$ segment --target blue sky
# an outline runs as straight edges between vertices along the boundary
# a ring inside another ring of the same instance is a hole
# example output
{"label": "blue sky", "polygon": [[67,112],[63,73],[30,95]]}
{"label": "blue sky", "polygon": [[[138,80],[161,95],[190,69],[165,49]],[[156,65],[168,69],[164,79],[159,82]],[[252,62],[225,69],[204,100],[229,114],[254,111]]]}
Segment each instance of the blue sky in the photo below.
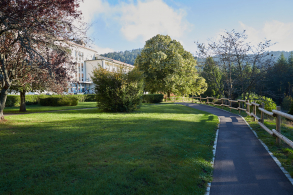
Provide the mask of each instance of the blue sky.
{"label": "blue sky", "polygon": [[280,50],[289,51],[293,50],[293,0],[189,0],[107,0],[84,0],[80,8],[83,13],[84,20],[92,25],[88,32],[88,36],[93,40],[91,46],[101,54],[106,52],[130,50],[144,47],[145,41],[158,34],[170,35],[172,39],[180,41],[186,50],[192,53],[196,52],[196,46],[195,42],[207,43],[208,39],[216,40],[218,36],[226,30],[230,31],[234,29],[239,32],[246,30],[249,41],[253,44],[263,41],[265,38],[275,43],[271,48],[272,51]]}

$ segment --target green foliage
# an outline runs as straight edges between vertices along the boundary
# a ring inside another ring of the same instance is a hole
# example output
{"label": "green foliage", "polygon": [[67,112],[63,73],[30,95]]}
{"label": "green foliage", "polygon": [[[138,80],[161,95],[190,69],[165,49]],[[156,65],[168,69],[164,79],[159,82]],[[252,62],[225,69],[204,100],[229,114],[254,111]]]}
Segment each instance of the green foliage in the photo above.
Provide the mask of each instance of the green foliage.
{"label": "green foliage", "polygon": [[100,55],[102,56],[116,60],[127,63],[133,65],[137,56],[137,55],[141,53],[142,49],[134,49],[130,51],[123,51],[125,52],[119,51],[121,52],[112,52]]}
{"label": "green foliage", "polygon": [[8,95],[6,100],[5,107],[10,107],[19,106],[20,102],[20,98],[19,95]]}
{"label": "green foliage", "polygon": [[96,95],[94,94],[86,94],[85,97],[84,102],[96,102]]}
{"label": "green foliage", "polygon": [[135,69],[127,73],[123,72],[122,69],[117,72],[111,72],[107,70],[100,67],[101,68],[93,70],[93,76],[92,78],[95,85],[96,97],[99,109],[104,111],[119,112],[130,112],[135,110],[139,108],[141,104],[143,92],[143,88],[144,82],[142,73]]}
{"label": "green foliage", "polygon": [[201,73],[201,76],[206,80],[208,88],[207,89],[203,95],[204,97],[206,96],[213,97],[217,97],[217,98],[221,97],[223,91],[222,82],[221,84],[222,74],[219,68],[215,63],[213,58],[212,57],[208,57],[205,62],[203,70]]}
{"label": "green foliage", "polygon": [[190,52],[185,51],[182,45],[177,41],[172,39],[168,36],[160,35],[156,35],[156,36],[147,41],[142,51],[137,57],[135,61],[135,66],[137,66],[139,70],[144,72],[146,86],[145,90],[153,93],[157,92],[161,92],[169,94],[173,93],[177,95],[192,94],[199,94],[203,93],[206,89],[206,84],[203,78],[198,76],[195,66],[196,66],[196,61]]}
{"label": "green foliage", "polygon": [[162,94],[144,94],[142,97],[143,101],[142,99],[143,103],[159,103],[163,101],[164,95]]}
{"label": "green foliage", "polygon": [[[63,95],[55,95],[49,96],[51,95],[46,95],[40,94],[42,95],[26,95],[26,105],[32,105],[39,104],[40,100],[40,98],[49,98],[47,97],[61,98],[65,96]],[[95,102],[96,100],[96,95],[92,94],[88,94],[84,95],[66,95],[66,97],[74,97],[78,99],[78,102]],[[20,96],[18,95],[8,95],[7,98],[6,102],[5,107],[15,107],[20,106]]]}
{"label": "green foliage", "polygon": [[79,102],[85,102],[86,96],[87,95],[83,95],[82,94],[78,95],[72,95],[77,98]]}
{"label": "green foliage", "polygon": [[26,99],[26,105],[31,105],[38,104],[39,100],[39,97],[41,96],[35,95],[26,95],[25,101]]}
{"label": "green foliage", "polygon": [[283,99],[282,104],[282,109],[287,110],[289,110],[291,106],[292,100],[293,100],[291,96],[287,96]]}
{"label": "green foliage", "polygon": [[[258,95],[254,93],[252,93],[250,94],[245,96],[245,100],[248,100],[256,102],[258,104],[264,103],[265,107],[266,110],[271,111],[276,108],[277,105],[276,104],[272,99],[272,98],[267,97]],[[241,96],[236,99],[242,99],[243,101],[243,96]]]}
{"label": "green foliage", "polygon": [[45,106],[76,106],[78,103],[78,98],[73,96],[63,96],[61,97],[46,97],[40,98],[40,105]]}
{"label": "green foliage", "polygon": [[290,109],[288,113],[289,114],[293,115],[293,104],[291,104]]}

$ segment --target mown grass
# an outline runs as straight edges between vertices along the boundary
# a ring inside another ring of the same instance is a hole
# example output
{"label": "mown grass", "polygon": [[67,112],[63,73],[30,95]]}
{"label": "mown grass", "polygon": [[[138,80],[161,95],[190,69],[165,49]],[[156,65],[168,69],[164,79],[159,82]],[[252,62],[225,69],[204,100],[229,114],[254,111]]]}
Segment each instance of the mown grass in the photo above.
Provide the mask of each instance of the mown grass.
{"label": "mown grass", "polygon": [[[27,105],[26,108],[27,112],[25,113],[39,112],[52,111],[65,110],[76,109],[89,108],[93,108],[97,107],[97,103],[95,102],[79,102],[77,106],[50,106],[32,105]],[[19,111],[19,107],[5,107],[4,110],[4,114],[15,113],[20,113]]]}
{"label": "mown grass", "polygon": [[212,167],[210,163],[213,157],[212,150],[218,121],[217,117],[211,114],[180,105],[166,104],[151,104],[143,105],[139,111],[132,113],[102,113],[95,109],[83,110],[73,110],[60,112],[22,115],[7,116],[5,122],[0,123],[0,194],[169,194],[205,194],[206,184],[212,180]]}
{"label": "mown grass", "polygon": [[[292,178],[293,176],[293,149],[283,142],[282,143],[281,145],[277,145],[276,142],[276,137],[273,137],[260,127],[257,121],[253,121],[253,117],[248,116],[244,111],[241,111],[240,115],[244,117],[244,118],[251,127],[257,134],[259,138],[260,139],[267,145],[269,149],[273,154],[274,156],[278,158],[284,168],[288,171],[291,176]],[[291,140],[293,140],[293,129],[292,125],[289,125],[288,121],[282,117],[281,133],[285,136]],[[276,126],[275,119],[267,117],[264,122],[265,125],[270,129],[276,129]],[[231,112],[235,114],[239,114],[239,111],[231,109],[231,110],[225,106],[223,109],[224,110]],[[214,106],[210,104],[210,106],[216,107],[221,109],[223,108],[219,106]],[[259,113],[258,116],[260,117]]]}

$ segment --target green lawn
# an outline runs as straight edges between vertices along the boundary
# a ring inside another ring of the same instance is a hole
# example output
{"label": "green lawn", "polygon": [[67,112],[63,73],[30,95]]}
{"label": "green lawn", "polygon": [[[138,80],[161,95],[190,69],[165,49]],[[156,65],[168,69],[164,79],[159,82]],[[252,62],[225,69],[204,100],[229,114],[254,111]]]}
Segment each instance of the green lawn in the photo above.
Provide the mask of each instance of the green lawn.
{"label": "green lawn", "polygon": [[[98,105],[97,104],[96,102],[79,102],[77,106],[49,106],[31,105],[27,105],[26,108],[28,113],[37,112],[51,111],[60,110],[78,109],[87,108],[94,108]],[[19,107],[5,107],[4,112],[4,114],[13,113],[20,113],[19,111]]]}
{"label": "green lawn", "polygon": [[210,162],[213,156],[212,151],[218,120],[214,115],[177,104],[145,104],[139,111],[132,113],[101,113],[97,109],[79,110],[21,115],[6,116],[7,121],[0,124],[0,194],[169,194],[205,194],[206,184],[212,180],[212,166]]}
{"label": "green lawn", "polygon": [[[249,116],[243,111],[241,111],[241,114],[252,128],[257,134],[259,138],[260,139],[266,144],[271,152],[272,152],[274,156],[278,158],[284,168],[288,171],[291,176],[292,178],[293,176],[293,149],[283,142],[280,146],[276,145],[276,138],[267,133],[266,131],[261,128],[257,122],[258,121],[253,121],[253,118]],[[291,140],[293,140],[293,129],[292,125],[288,125],[289,123],[286,119],[282,118],[282,123],[281,128],[282,134]],[[274,119],[265,119],[265,125],[270,129],[276,129],[276,124]],[[239,114],[239,111],[233,110],[232,108],[231,112],[235,114]],[[225,110],[230,112],[230,109],[226,107],[222,108]],[[223,107],[217,106],[213,106],[219,108],[223,109],[221,108]],[[209,105],[212,106],[214,105]]]}

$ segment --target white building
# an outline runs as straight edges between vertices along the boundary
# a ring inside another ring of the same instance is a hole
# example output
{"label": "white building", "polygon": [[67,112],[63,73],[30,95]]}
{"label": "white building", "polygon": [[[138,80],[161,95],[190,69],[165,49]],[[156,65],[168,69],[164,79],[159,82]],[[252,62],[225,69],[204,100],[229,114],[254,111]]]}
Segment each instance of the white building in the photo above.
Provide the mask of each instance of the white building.
{"label": "white building", "polygon": [[133,69],[134,67],[133,65],[127,64],[119,61],[104,57],[98,55],[96,51],[87,47],[71,42],[70,41],[71,53],[75,63],[75,72],[73,75],[72,73],[73,79],[69,86],[68,93],[94,93],[94,86],[93,82],[91,78],[93,69],[101,67],[107,69],[111,71],[116,71],[121,68],[127,72]]}

